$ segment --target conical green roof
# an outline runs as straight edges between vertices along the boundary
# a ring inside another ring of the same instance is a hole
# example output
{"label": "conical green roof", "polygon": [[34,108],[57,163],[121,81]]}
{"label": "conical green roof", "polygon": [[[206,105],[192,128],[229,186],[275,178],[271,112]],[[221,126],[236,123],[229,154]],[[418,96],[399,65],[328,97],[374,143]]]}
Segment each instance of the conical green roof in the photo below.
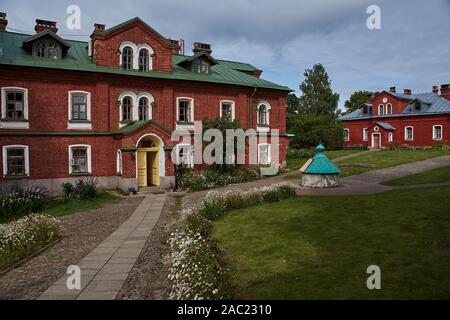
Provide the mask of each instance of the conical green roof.
{"label": "conical green roof", "polygon": [[332,162],[328,158],[324,153],[325,147],[320,143],[316,148],[316,154],[312,160],[312,161],[308,167],[303,173],[310,174],[338,174],[342,171]]}

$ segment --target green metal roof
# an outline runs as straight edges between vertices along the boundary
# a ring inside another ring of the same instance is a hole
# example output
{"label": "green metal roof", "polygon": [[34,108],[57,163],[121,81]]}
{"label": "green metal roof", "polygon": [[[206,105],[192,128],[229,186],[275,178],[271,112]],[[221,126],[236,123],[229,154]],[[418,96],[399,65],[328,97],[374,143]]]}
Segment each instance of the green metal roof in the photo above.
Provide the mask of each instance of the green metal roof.
{"label": "green metal roof", "polygon": [[328,158],[324,153],[325,147],[320,143],[316,148],[316,154],[308,167],[303,173],[310,174],[338,174],[342,171],[332,162]]}
{"label": "green metal roof", "polygon": [[217,64],[212,66],[210,74],[198,74],[177,65],[183,61],[191,58],[191,56],[186,56],[173,54],[173,72],[164,72],[156,71],[144,72],[128,70],[123,70],[119,68],[98,66],[88,57],[88,42],[69,40],[63,40],[71,46],[62,60],[47,60],[34,58],[31,53],[23,48],[23,42],[29,39],[30,35],[17,33],[0,31],[0,64],[9,65],[58,69],[89,72],[95,72],[128,76],[193,81],[234,85],[263,88],[286,91],[293,91],[285,86],[279,85],[269,81],[251,76],[251,75],[244,73],[259,70],[250,64],[216,59]]}
{"label": "green metal roof", "polygon": [[128,124],[113,132],[113,134],[128,135],[133,133],[151,124],[152,124],[160,129],[165,132],[169,134],[170,132],[168,129],[161,125],[157,122],[153,120],[147,120],[143,121],[138,121],[132,122]]}

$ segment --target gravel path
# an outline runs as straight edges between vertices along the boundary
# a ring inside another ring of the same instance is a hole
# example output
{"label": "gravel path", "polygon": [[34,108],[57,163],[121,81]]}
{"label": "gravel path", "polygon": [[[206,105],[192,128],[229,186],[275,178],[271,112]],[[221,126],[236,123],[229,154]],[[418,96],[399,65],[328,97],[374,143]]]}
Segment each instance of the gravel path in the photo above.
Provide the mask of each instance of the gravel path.
{"label": "gravel path", "polygon": [[39,255],[27,261],[21,266],[0,277],[0,299],[35,299],[51,285],[55,281],[66,272],[67,266],[74,264],[86,255],[122,224],[134,211],[143,199],[142,197],[131,197],[122,200],[117,203],[111,203],[101,208],[73,214],[59,218],[61,225],[62,240],[50,248]]}

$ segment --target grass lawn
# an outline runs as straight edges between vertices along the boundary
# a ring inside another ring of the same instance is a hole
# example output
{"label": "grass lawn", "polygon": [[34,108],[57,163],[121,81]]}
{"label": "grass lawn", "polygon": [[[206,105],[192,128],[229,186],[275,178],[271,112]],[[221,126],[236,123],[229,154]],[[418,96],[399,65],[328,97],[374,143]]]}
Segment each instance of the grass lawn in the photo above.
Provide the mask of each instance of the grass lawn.
{"label": "grass lawn", "polygon": [[[237,297],[247,299],[403,299],[450,298],[450,186],[426,189],[398,190],[375,195],[357,196],[303,197],[231,212],[214,224],[214,236],[227,253]],[[381,267],[381,290],[368,290],[366,286],[366,268],[374,264]]]}
{"label": "grass lawn", "polygon": [[[361,152],[364,150],[354,149],[344,149],[342,150],[338,150],[326,151],[327,156],[331,159],[334,159],[338,157],[346,155]],[[300,167],[309,159],[305,158],[287,158],[287,168],[292,169],[300,169]]]}
{"label": "grass lawn", "polygon": [[[351,158],[336,162],[337,166],[341,169],[341,177],[351,176],[374,170],[386,168],[406,163],[424,160],[431,158],[450,154],[450,151],[446,150],[398,149],[394,150],[386,150],[371,152]],[[284,179],[300,179],[300,173],[296,172],[285,176]],[[307,159],[302,159],[304,164]]]}
{"label": "grass lawn", "polygon": [[421,173],[393,180],[388,181],[382,184],[392,186],[400,186],[420,184],[435,183],[450,182],[450,165],[445,167],[439,168],[434,169]]}
{"label": "grass lawn", "polygon": [[50,201],[45,210],[45,213],[55,217],[62,216],[70,214],[77,212],[86,211],[92,209],[96,209],[101,207],[108,203],[118,202],[119,198],[118,197],[108,192],[104,191],[105,192],[100,192],[97,198],[90,200],[71,200],[64,202],[60,199]]}

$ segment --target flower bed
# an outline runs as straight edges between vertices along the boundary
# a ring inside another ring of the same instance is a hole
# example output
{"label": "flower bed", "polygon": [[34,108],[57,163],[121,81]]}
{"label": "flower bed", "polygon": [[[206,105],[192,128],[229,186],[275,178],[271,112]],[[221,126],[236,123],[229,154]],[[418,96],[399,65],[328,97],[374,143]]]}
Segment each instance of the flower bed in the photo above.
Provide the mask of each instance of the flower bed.
{"label": "flower bed", "polygon": [[169,252],[165,258],[165,262],[168,267],[169,273],[168,277],[171,283],[171,289],[169,293],[169,299],[232,299],[232,292],[229,282],[227,268],[222,258],[222,253],[215,240],[211,238],[212,221],[220,217],[228,211],[256,205],[267,202],[274,202],[289,198],[295,197],[295,188],[287,185],[275,185],[273,186],[250,190],[246,192],[235,190],[220,193],[215,191],[209,192],[203,201],[202,209],[192,208],[185,209],[180,213],[187,218],[183,224],[172,233],[169,242]]}
{"label": "flower bed", "polygon": [[55,218],[42,214],[31,214],[15,221],[5,224],[0,224],[0,270],[4,269],[9,266],[32,254],[42,248],[56,240],[58,238],[59,230],[58,222]]}
{"label": "flower bed", "polygon": [[43,188],[35,186],[25,189],[18,187],[11,193],[1,198],[0,199],[0,219],[9,219],[34,212],[40,212],[44,207],[47,200],[46,190]]}

